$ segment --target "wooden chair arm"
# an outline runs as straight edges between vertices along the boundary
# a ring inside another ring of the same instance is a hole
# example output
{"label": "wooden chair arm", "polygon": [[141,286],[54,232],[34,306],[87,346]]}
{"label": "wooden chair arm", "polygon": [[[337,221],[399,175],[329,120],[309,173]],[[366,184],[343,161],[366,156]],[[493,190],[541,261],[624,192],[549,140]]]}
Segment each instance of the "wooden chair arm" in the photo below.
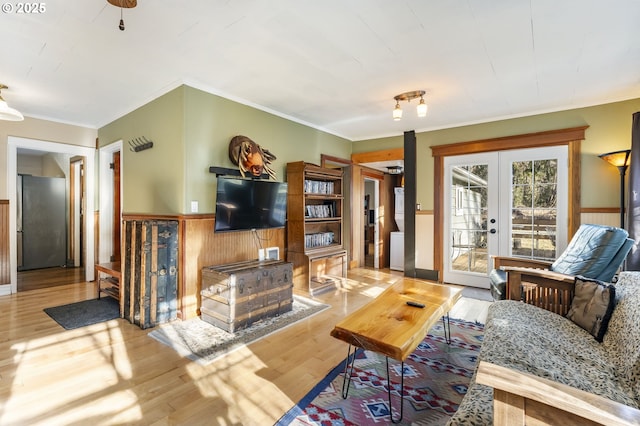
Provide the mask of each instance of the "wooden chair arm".
{"label": "wooden chair arm", "polygon": [[549,269],[553,262],[532,259],[518,258],[514,257],[496,256],[492,256],[493,261],[494,269],[500,269],[504,267],[510,266],[519,267],[525,267],[541,269]]}
{"label": "wooden chair arm", "polygon": [[575,277],[551,271],[531,268],[511,267],[503,267],[507,274],[506,297],[511,300],[521,300],[526,303],[532,304],[563,316],[566,315],[570,308],[574,293],[574,285]]}
{"label": "wooden chair arm", "polygon": [[475,382],[494,388],[494,425],[499,426],[523,425],[527,424],[548,425],[640,425],[640,410],[557,382],[486,362],[480,361]]}
{"label": "wooden chair arm", "polygon": [[526,282],[534,282],[547,287],[556,288],[560,286],[564,288],[564,286],[560,283],[565,283],[573,285],[575,278],[574,276],[547,270],[523,267],[509,266],[501,268],[510,275],[512,274],[521,276],[521,281]]}

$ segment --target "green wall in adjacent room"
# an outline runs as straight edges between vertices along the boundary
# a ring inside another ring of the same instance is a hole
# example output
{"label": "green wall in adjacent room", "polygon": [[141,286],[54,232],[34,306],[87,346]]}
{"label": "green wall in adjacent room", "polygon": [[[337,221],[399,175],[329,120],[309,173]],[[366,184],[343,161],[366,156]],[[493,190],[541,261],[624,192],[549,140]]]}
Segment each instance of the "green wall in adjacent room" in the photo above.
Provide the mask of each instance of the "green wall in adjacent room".
{"label": "green wall in adjacent room", "polygon": [[[433,159],[430,147],[438,145],[508,136],[589,125],[585,139],[581,144],[581,203],[583,208],[619,207],[619,183],[620,177],[617,169],[598,158],[598,154],[613,151],[631,148],[631,134],[632,114],[640,110],[640,98],[626,101],[557,112],[439,130],[420,132],[416,132],[417,144],[417,203],[421,204],[423,210],[434,210],[434,195]],[[399,147],[403,147],[403,135],[395,137],[358,141],[353,143],[353,152],[358,153]]]}
{"label": "green wall in adjacent room", "polygon": [[[191,201],[198,201],[199,213],[213,213],[215,209],[215,175],[208,172],[210,166],[235,168],[228,156],[228,146],[232,136],[245,135],[277,157],[272,166],[279,181],[285,181],[286,162],[303,161],[319,164],[321,153],[348,159],[351,154],[351,142],[347,140],[263,111],[187,86],[181,86],[100,129],[98,133],[101,146],[122,139],[124,143],[123,150],[123,179],[126,183],[123,192],[123,211],[130,213],[175,214],[191,213]],[[136,153],[129,151],[127,141],[143,135],[155,143],[152,149]]]}

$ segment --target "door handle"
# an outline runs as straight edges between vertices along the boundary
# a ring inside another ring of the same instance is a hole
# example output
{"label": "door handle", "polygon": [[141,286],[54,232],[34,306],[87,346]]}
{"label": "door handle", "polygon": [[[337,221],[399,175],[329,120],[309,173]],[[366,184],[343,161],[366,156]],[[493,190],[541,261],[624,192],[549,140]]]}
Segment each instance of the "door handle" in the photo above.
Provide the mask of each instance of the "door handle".
{"label": "door handle", "polygon": [[494,234],[498,231],[494,228],[491,228],[489,232],[492,234]]}

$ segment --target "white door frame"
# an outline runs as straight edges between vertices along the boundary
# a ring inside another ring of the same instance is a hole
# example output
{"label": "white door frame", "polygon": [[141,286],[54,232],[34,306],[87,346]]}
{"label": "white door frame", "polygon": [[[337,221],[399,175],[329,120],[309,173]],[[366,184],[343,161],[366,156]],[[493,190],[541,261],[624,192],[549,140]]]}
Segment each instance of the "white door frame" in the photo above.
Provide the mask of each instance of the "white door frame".
{"label": "white door frame", "polygon": [[[98,263],[109,262],[113,251],[113,224],[114,222],[112,201],[114,196],[113,191],[113,178],[110,166],[114,152],[122,152],[123,141],[119,140],[103,147],[99,149],[99,219],[99,238]],[[120,183],[121,197],[123,193],[123,180],[121,176]],[[120,169],[122,172],[123,162],[123,154],[120,157]],[[122,199],[120,204],[122,207]]]}
{"label": "white door frame", "polygon": [[[73,180],[74,184],[69,190],[73,193],[74,200],[73,209],[69,211],[73,218],[74,227],[71,233],[73,240],[73,253],[71,253],[75,267],[81,266],[81,237],[82,233],[80,227],[81,223],[82,207],[81,180],[84,173],[82,169],[83,163],[80,161],[71,162],[70,168],[74,178]],[[85,221],[88,219],[85,211],[84,213]]]}
{"label": "white door frame", "polygon": [[[373,202],[374,218],[374,232],[373,236],[374,246],[374,254],[373,252],[374,260],[374,268],[379,270],[380,266],[379,257],[380,257],[379,220],[380,189],[380,180],[376,179],[372,179],[374,186],[374,198]],[[368,224],[369,217],[365,218]]]}
{"label": "white door frame", "polygon": [[86,216],[84,233],[86,240],[85,281],[94,281],[94,270],[93,266],[95,262],[94,255],[94,230],[93,221],[89,217],[94,211],[94,203],[95,191],[94,184],[95,162],[95,149],[93,148],[50,142],[40,140],[9,136],[7,147],[7,192],[9,199],[9,225],[11,282],[7,285],[0,285],[0,295],[17,293],[17,214],[16,210],[17,192],[16,182],[17,178],[17,150],[20,148],[86,157],[85,183],[86,187]]}

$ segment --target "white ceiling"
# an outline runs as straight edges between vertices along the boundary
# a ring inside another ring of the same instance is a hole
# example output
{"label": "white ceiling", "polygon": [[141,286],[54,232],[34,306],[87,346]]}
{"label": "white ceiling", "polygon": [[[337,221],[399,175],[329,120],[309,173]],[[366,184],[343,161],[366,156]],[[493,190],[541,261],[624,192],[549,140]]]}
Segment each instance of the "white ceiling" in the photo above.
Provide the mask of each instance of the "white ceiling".
{"label": "white ceiling", "polygon": [[[118,29],[121,10],[102,0],[47,0],[44,13],[0,13],[0,82],[11,86],[1,93],[9,105],[32,117],[99,128],[184,83],[303,123],[352,140],[398,135],[407,130],[422,131],[592,105],[640,97],[640,0],[449,0],[443,1],[301,0],[188,0],[139,0],[137,8],[124,10],[125,32]],[[426,118],[415,118],[414,103],[402,103],[405,118],[395,123],[391,118],[395,95],[410,90],[425,90],[429,111]]]}

